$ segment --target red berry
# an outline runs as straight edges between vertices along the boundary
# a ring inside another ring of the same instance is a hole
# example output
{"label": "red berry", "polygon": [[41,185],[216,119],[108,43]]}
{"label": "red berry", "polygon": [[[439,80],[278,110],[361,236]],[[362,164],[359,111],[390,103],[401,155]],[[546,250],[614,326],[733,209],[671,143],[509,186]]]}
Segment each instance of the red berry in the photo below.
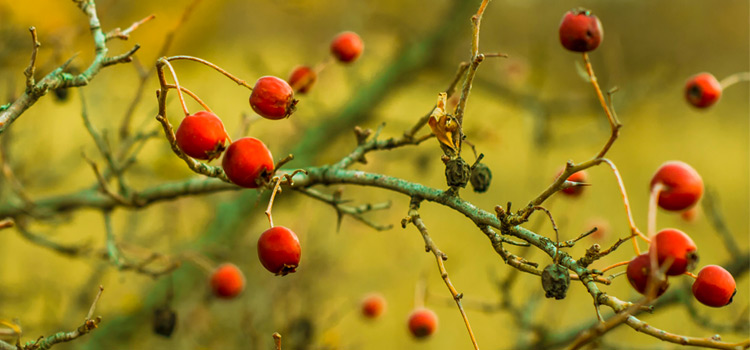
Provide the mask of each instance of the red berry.
{"label": "red berry", "polygon": [[307,93],[315,83],[317,78],[316,72],[311,68],[307,66],[297,66],[292,72],[289,77],[288,82],[295,92],[303,94]]}
{"label": "red berry", "polygon": [[[645,253],[633,258],[629,263],[626,272],[628,279],[632,287],[641,294],[645,294],[647,290],[647,286],[651,277],[650,261],[649,254]],[[665,277],[665,279],[659,287],[656,293],[657,297],[663,294],[667,289],[669,285]]]}
{"label": "red berry", "polygon": [[222,166],[228,178],[234,183],[239,186],[247,188],[258,188],[262,183],[262,181],[268,181],[273,173],[274,169],[274,164],[271,153],[265,145],[260,140],[250,137],[246,137],[237,140],[228,147],[222,161]]}
{"label": "red berry", "polygon": [[176,141],[179,147],[184,153],[193,158],[203,160],[211,160],[219,157],[225,148],[225,143],[229,138],[222,122],[215,114],[205,111],[200,111],[195,114],[187,116],[183,119],[176,132]]}
{"label": "red berry", "polygon": [[698,108],[706,108],[711,106],[718,101],[721,96],[722,88],[720,84],[712,74],[708,73],[701,73],[691,77],[686,83],[685,88],[685,97],[690,104]]}
{"label": "red berry", "polygon": [[691,207],[696,204],[701,197],[703,192],[703,182],[701,177],[696,170],[686,163],[679,161],[669,161],[661,165],[653,177],[650,186],[651,189],[658,183],[662,183],[664,186],[659,194],[658,205],[665,210],[676,211],[683,210]]}
{"label": "red berry", "polygon": [[701,269],[696,278],[692,286],[692,291],[695,298],[700,302],[708,306],[715,307],[721,307],[727,305],[732,302],[733,297],[736,293],[736,284],[732,275],[722,267],[715,265],[708,265]]}
{"label": "red berry", "polygon": [[386,301],[384,297],[378,293],[373,293],[366,296],[363,300],[361,304],[362,313],[365,317],[370,319],[374,319],[380,316],[385,311],[386,305]]}
{"label": "red berry", "polygon": [[[575,173],[569,176],[566,180],[572,182],[578,182],[582,183],[586,182],[588,178],[588,173],[584,170]],[[576,186],[572,187],[568,187],[560,191],[563,193],[570,196],[575,197],[579,196],[582,192],[584,188],[583,186]],[[565,169],[561,169],[556,176],[560,176]]]}
{"label": "red berry", "polygon": [[224,263],[214,270],[211,276],[210,282],[212,290],[215,296],[226,299],[234,298],[243,291],[245,284],[245,278],[240,269],[232,263]]}
{"label": "red berry", "polygon": [[271,76],[265,76],[258,79],[252,91],[249,101],[251,106],[256,113],[267,119],[276,120],[288,117],[294,112],[295,106],[298,101],[294,99],[293,91],[290,85],[285,81],[277,77]]}
{"label": "red berry", "polygon": [[651,240],[649,251],[650,252],[656,247],[656,255],[660,266],[669,260],[673,261],[665,274],[674,276],[683,274],[687,271],[692,270],[695,264],[698,260],[697,247],[690,237],[682,231],[675,229],[663,229],[656,234]]}
{"label": "red berry", "polygon": [[588,10],[580,8],[567,11],[560,22],[559,29],[559,36],[561,44],[568,50],[576,52],[587,52],[596,49],[600,44],[603,37],[603,30],[600,20]]}
{"label": "red berry", "polygon": [[414,337],[418,339],[422,339],[431,335],[436,331],[438,323],[437,315],[431,310],[426,308],[418,308],[411,313],[408,320],[408,326],[409,330]]}
{"label": "red berry", "polygon": [[343,32],[336,36],[331,43],[331,53],[340,61],[346,63],[352,62],[360,56],[364,49],[364,45],[360,37],[355,32]]}
{"label": "red berry", "polygon": [[595,228],[598,229],[589,236],[596,241],[602,241],[608,236],[611,231],[611,227],[608,221],[601,217],[597,217],[587,220],[587,226],[586,230],[589,231]]}
{"label": "red berry", "polygon": [[259,258],[263,266],[269,271],[277,275],[284,275],[294,272],[299,264],[301,253],[300,243],[295,233],[286,227],[279,226],[275,226],[262,233],[258,241],[257,249]]}

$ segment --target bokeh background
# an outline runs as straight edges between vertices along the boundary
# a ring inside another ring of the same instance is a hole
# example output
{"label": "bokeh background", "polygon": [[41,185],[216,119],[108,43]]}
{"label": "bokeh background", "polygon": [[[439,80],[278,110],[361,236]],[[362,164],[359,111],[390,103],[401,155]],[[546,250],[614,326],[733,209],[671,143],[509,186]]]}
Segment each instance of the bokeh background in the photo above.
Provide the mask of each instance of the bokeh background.
{"label": "bokeh background", "polygon": [[[359,204],[392,201],[392,208],[367,215],[371,220],[396,227],[381,233],[345,216],[338,231],[335,211],[329,206],[288,190],[280,195],[274,207],[274,221],[297,231],[304,249],[299,272],[283,277],[272,276],[257,261],[255,243],[266,226],[264,195],[250,190],[181,198],[136,210],[116,209],[113,214],[115,233],[122,244],[177,257],[197,253],[213,263],[232,261],[244,271],[248,284],[242,296],[229,302],[211,298],[205,271],[188,260],[172,275],[155,279],[131,272],[120,272],[95,253],[72,258],[28,242],[13,229],[0,231],[0,319],[21,321],[25,340],[79,326],[100,283],[106,288],[96,311],[105,321],[91,334],[58,348],[105,349],[270,349],[275,330],[284,335],[284,349],[454,349],[471,347],[464,325],[417,230],[398,226],[408,209],[409,198],[392,192],[349,186],[344,188],[343,197]],[[581,56],[565,51],[558,42],[557,27],[564,12],[579,5],[589,8],[603,21],[604,43],[590,55],[602,88],[620,87],[613,103],[625,127],[608,156],[621,170],[638,226],[645,230],[649,179],[661,163],[677,158],[696,168],[715,197],[739,248],[749,250],[750,175],[748,83],[741,83],[726,90],[718,104],[707,110],[694,110],[683,101],[683,85],[689,76],[706,70],[719,78],[750,69],[749,1],[514,1],[492,0],[482,22],[480,51],[508,53],[509,59],[488,59],[481,65],[468,106],[464,129],[493,172],[493,183],[485,195],[466,189],[460,195],[486,211],[511,201],[517,209],[544,189],[567,160],[583,161],[599,151],[610,131],[590,85],[582,77]],[[352,65],[329,64],[290,120],[255,120],[247,134],[264,140],[277,159],[293,150],[297,158],[289,168],[333,163],[355,147],[352,125],[374,128],[384,122],[383,136],[398,136],[432,108],[437,94],[451,82],[458,63],[469,58],[471,30],[469,20],[480,0],[357,1],[324,0],[252,1],[201,1],[175,35],[169,54],[198,55],[251,82],[263,75],[285,76],[298,64],[314,65],[328,58],[329,40],[340,31],[353,30],[366,42],[364,55]],[[2,135],[9,162],[31,199],[71,193],[97,183],[80,150],[105,164],[82,124],[79,91],[74,88],[64,102],[46,95]],[[511,272],[481,232],[461,215],[439,205],[423,203],[421,213],[437,245],[448,255],[447,268],[454,285],[465,295],[467,311],[480,346],[490,349],[521,349],[539,338],[510,313],[476,308],[502,299],[497,283]],[[36,26],[42,46],[38,60],[39,72],[45,74],[75,54],[74,66],[85,67],[94,55],[86,17],[69,1],[34,0],[25,2],[2,0],[0,6],[0,94],[5,100],[20,93],[30,52],[29,26]],[[590,170],[591,187],[578,199],[553,197],[548,204],[565,240],[589,229],[592,220],[606,221],[611,229],[599,242],[606,246],[629,233],[621,199],[612,172],[602,166]],[[105,32],[155,13],[156,19],[136,30],[128,42],[111,41],[110,52],[119,54],[139,42],[138,64],[148,71],[190,0],[143,1],[101,0],[96,2]],[[510,301],[552,338],[596,319],[590,296],[575,282],[564,301],[544,299],[538,277],[520,274],[510,291]],[[116,145],[118,128],[137,91],[139,76],[133,65],[119,65],[105,69],[83,90],[93,123]],[[205,66],[184,62],[174,64],[182,84],[198,94],[222,118],[232,137],[240,137],[243,115],[254,115],[247,102],[248,92]],[[358,169],[391,175],[438,188],[445,187],[439,147],[432,139],[422,145],[372,154]],[[126,177],[135,190],[194,177],[160,135],[148,142]],[[84,209],[32,224],[31,228],[57,242],[104,248],[105,230],[100,211]],[[658,213],[658,227],[678,227],[690,234],[699,247],[702,264],[727,264],[731,259],[705,213],[700,209],[696,219],[688,222],[678,214]],[[706,337],[715,334],[677,303],[643,318],[653,326],[684,335]],[[440,318],[439,330],[430,340],[415,342],[406,331],[406,320],[415,303],[415,287],[426,286],[426,303]],[[718,310],[696,304],[698,314],[725,324],[748,322],[750,283],[744,272],[733,304]],[[601,347],[665,349],[677,348],[623,326],[604,336]],[[178,314],[177,328],[170,339],[151,332],[153,309],[165,303],[169,284],[175,287],[171,306]],[[157,129],[155,91],[158,85],[152,75],[134,115],[133,128]],[[388,299],[387,313],[373,322],[360,317],[359,299],[374,290]],[[623,276],[602,289],[626,301],[639,299]],[[601,267],[633,257],[632,248],[628,244],[595,265]],[[725,341],[748,339],[747,327],[721,333]],[[523,256],[546,266],[550,258],[527,250]],[[587,238],[570,251],[579,257],[595,240]],[[170,101],[170,120],[177,126],[180,110],[176,101]],[[0,202],[13,200],[8,181],[3,181]],[[672,289],[686,286],[690,278],[672,278]],[[325,141],[299,151],[299,145],[322,137]],[[551,226],[543,221],[537,232],[552,236]],[[130,249],[133,258],[147,254]]]}

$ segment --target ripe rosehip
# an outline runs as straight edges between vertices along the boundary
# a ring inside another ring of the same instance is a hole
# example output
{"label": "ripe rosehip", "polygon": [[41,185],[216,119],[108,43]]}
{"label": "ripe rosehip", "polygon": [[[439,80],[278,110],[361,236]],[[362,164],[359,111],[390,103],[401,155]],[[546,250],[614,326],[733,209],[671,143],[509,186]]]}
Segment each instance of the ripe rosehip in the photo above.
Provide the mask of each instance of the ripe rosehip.
{"label": "ripe rosehip", "polygon": [[560,22],[559,29],[559,38],[561,43],[566,49],[576,52],[587,52],[596,49],[600,44],[603,37],[603,30],[600,20],[588,10],[580,8],[567,11]]}
{"label": "ripe rosehip", "polygon": [[299,264],[301,253],[300,243],[295,233],[286,227],[279,226],[275,226],[262,233],[258,241],[257,247],[259,259],[264,267],[269,271],[277,275],[284,275],[294,272]]}
{"label": "ripe rosehip", "polygon": [[[575,173],[569,176],[566,180],[572,182],[578,182],[582,183],[586,182],[588,178],[588,173],[584,170]],[[572,197],[576,197],[580,195],[583,191],[584,187],[582,186],[577,186],[573,187],[569,187],[561,190],[561,192]],[[565,169],[561,169],[556,176],[560,176]]]}
{"label": "ripe rosehip", "polygon": [[[650,259],[648,253],[644,253],[632,259],[628,264],[626,272],[628,279],[632,287],[641,294],[645,295],[649,281],[651,277]],[[667,289],[669,285],[665,277],[665,279],[658,288],[656,292],[657,297],[662,295]]]}
{"label": "ripe rosehip", "polygon": [[430,336],[436,331],[438,324],[438,319],[436,314],[432,310],[425,308],[418,308],[411,313],[408,320],[408,326],[409,330],[414,337],[418,339],[423,339]]}
{"label": "ripe rosehip", "polygon": [[660,266],[669,260],[673,261],[665,274],[674,276],[680,275],[692,269],[698,260],[697,247],[690,237],[682,231],[675,229],[663,229],[656,234],[652,239],[649,249],[649,253],[656,247],[656,255]]}
{"label": "ripe rosehip", "polygon": [[720,84],[712,74],[703,72],[691,77],[686,83],[685,88],[685,97],[690,104],[698,108],[708,108],[718,101],[721,96],[722,88]]}
{"label": "ripe rosehip", "polygon": [[332,54],[341,62],[347,63],[352,62],[360,56],[364,49],[364,45],[360,37],[356,33],[348,31],[339,34],[332,40],[330,48]]}
{"label": "ripe rosehip", "polygon": [[379,317],[385,311],[386,305],[386,301],[384,297],[378,293],[373,293],[366,295],[361,304],[361,309],[363,316],[370,319],[374,319]]}
{"label": "ripe rosehip", "polygon": [[221,153],[225,150],[225,143],[230,139],[221,120],[215,114],[205,111],[200,111],[195,114],[187,116],[183,119],[176,132],[176,141],[179,147],[184,153],[193,158],[203,160],[211,160],[219,157]]}
{"label": "ripe rosehip", "polygon": [[292,87],[285,81],[277,77],[271,76],[265,76],[258,79],[249,98],[249,102],[254,111],[263,117],[272,120],[276,120],[288,117],[295,111],[295,106],[298,101],[294,97]]}
{"label": "ripe rosehip", "polygon": [[658,183],[662,183],[665,187],[659,192],[658,205],[665,210],[676,211],[683,210],[691,207],[696,204],[701,197],[703,192],[703,182],[701,177],[696,170],[686,163],[679,161],[669,161],[661,165],[653,177],[650,186],[651,189]]}
{"label": "ripe rosehip", "polygon": [[261,140],[250,137],[246,137],[237,140],[228,147],[222,161],[222,166],[228,178],[236,185],[247,188],[256,188],[260,186],[262,181],[269,181],[274,171],[274,164],[271,153]]}
{"label": "ripe rosehip", "polygon": [[696,278],[692,286],[692,291],[695,298],[700,302],[708,306],[715,307],[721,307],[727,305],[732,302],[733,297],[736,293],[736,284],[732,275],[722,267],[715,265],[708,265],[701,269]]}
{"label": "ripe rosehip", "polygon": [[215,296],[226,299],[230,299],[235,297],[243,291],[245,284],[245,277],[239,268],[233,264],[229,263],[224,263],[214,270],[211,276],[210,282],[212,290]]}
{"label": "ripe rosehip", "polygon": [[307,93],[315,83],[317,78],[317,74],[311,67],[307,66],[297,66],[292,72],[288,80],[289,84],[295,92],[303,94]]}

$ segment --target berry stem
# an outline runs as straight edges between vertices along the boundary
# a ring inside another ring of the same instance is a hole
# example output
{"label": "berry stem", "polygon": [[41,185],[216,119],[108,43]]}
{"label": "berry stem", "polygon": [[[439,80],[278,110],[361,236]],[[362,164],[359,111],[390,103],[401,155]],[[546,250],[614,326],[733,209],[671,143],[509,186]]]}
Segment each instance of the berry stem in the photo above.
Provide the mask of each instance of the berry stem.
{"label": "berry stem", "polygon": [[584,51],[583,56],[584,63],[591,83],[595,91],[601,105],[605,112],[611,128],[611,136],[605,145],[596,157],[597,158],[604,157],[619,135],[619,129],[621,125],[608,106],[600,88],[592,66],[587,53]]}
{"label": "berry stem", "polygon": [[183,253],[183,258],[193,263],[200,268],[210,275],[214,270],[216,264],[202,254],[192,251],[188,251]]}
{"label": "berry stem", "polygon": [[656,216],[658,203],[658,199],[661,191],[665,187],[663,183],[659,182],[652,187],[649,199],[648,216],[648,227],[647,225],[648,233],[648,237],[651,238],[655,235],[656,231]]}
{"label": "berry stem", "polygon": [[273,188],[271,196],[269,202],[268,206],[265,212],[268,218],[270,227],[273,228],[274,226],[272,216],[272,208],[275,197],[277,192],[281,192],[280,185],[283,178],[283,177],[279,176],[274,179],[276,182]]}
{"label": "berry stem", "polygon": [[188,116],[189,114],[182,92],[183,91],[178,81],[178,79],[175,71],[171,64],[167,61],[163,62],[168,68],[173,78],[175,84],[173,85],[176,87],[178,94],[179,99],[183,109],[185,116]]}
{"label": "berry stem", "polygon": [[421,276],[418,280],[415,286],[414,303],[414,308],[416,309],[424,307],[427,290],[426,284],[424,276]]}
{"label": "berry stem", "polygon": [[621,261],[623,262],[619,262],[606,267],[600,270],[603,273],[614,268],[621,266],[627,265],[630,261]]}
{"label": "berry stem", "polygon": [[684,272],[684,276],[685,275],[692,277],[693,279],[697,279],[697,275],[696,275],[693,273],[689,271],[685,271],[687,272]]}
{"label": "berry stem", "polygon": [[210,62],[196,57],[181,55],[177,56],[166,57],[166,61],[183,60],[188,60],[198,62],[210,67],[216,70],[235,82],[239,85],[243,86],[247,88],[252,91],[252,86],[245,81],[236,77],[230,73],[218,66]]}
{"label": "berry stem", "polygon": [[[197,95],[188,89],[182,86],[179,86],[180,90],[188,95],[201,105],[207,112],[213,113],[209,106],[203,102]],[[177,85],[168,84],[164,86],[169,89],[177,89],[178,87]]]}
{"label": "berry stem", "polygon": [[721,80],[719,84],[723,90],[737,83],[750,81],[750,72],[739,72],[731,75]]}
{"label": "berry stem", "polygon": [[637,227],[634,221],[629,201],[625,187],[621,176],[616,166],[613,162],[606,158],[602,158],[603,162],[610,166],[617,181],[620,190],[629,224],[631,230],[631,234],[633,235],[632,241],[636,255],[640,255],[640,250],[637,243],[636,235],[641,238],[647,242],[651,242],[649,238],[643,235]]}
{"label": "berry stem", "polygon": [[328,55],[324,60],[323,60],[314,67],[313,70],[317,76],[328,66],[333,59],[333,56]]}

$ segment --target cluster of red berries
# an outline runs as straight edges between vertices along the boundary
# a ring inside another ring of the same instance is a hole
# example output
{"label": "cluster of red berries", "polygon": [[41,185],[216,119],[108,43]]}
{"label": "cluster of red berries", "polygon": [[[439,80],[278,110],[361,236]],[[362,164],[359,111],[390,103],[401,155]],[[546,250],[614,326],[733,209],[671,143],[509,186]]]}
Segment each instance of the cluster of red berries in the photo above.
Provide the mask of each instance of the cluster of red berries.
{"label": "cluster of red berries", "polygon": [[[355,61],[362,53],[364,49],[364,44],[360,37],[355,32],[347,31],[339,34],[333,39],[330,45],[330,52],[337,61],[347,64]],[[296,93],[304,94],[308,92],[316,81],[319,72],[307,65],[300,65],[293,69],[289,77],[288,82]]]}
{"label": "cluster of red berries", "polygon": [[[419,307],[412,311],[408,318],[407,324],[409,332],[417,339],[425,339],[434,334],[437,329],[438,321],[437,315],[431,310],[423,307]],[[364,317],[370,319],[375,319],[384,313],[386,306],[386,301],[384,297],[377,293],[372,293],[365,296],[361,304],[361,312]]]}
{"label": "cluster of red berries", "polygon": [[[301,254],[301,247],[297,236],[293,231],[285,227],[279,226],[275,226],[262,233],[258,241],[257,249],[260,262],[267,270],[277,275],[284,275],[294,272],[299,265]],[[225,263],[216,268],[212,273],[210,279],[210,284],[214,295],[220,298],[230,299],[239,295],[245,287],[245,278],[242,272],[236,265],[229,263]]]}
{"label": "cluster of red berries", "polygon": [[[670,264],[664,273],[669,276],[683,275],[690,270],[697,261],[697,247],[688,235],[678,229],[663,229],[652,238],[649,252],[638,256],[629,262],[627,269],[627,276],[632,286],[640,293],[645,294],[652,274],[651,256],[658,265]],[[661,185],[658,195],[658,206],[669,211],[681,211],[687,214],[701,197],[703,192],[703,182],[697,171],[683,162],[672,161],[664,164],[658,169],[651,182],[652,192],[657,184]],[[565,13],[559,26],[559,38],[562,46],[571,51],[584,53],[597,49],[603,37],[603,32],[600,20],[589,11],[584,9],[575,9]],[[703,268],[696,277],[692,290],[696,299],[705,305],[719,307],[729,304],[736,290],[735,281],[731,274],[720,266],[710,265]],[[701,73],[690,78],[685,87],[685,96],[688,102],[698,108],[706,108],[714,104],[721,96],[722,86],[712,74]],[[572,196],[578,196],[583,191],[581,186],[563,188],[562,193]],[[567,181],[580,183],[586,181],[587,173],[579,172],[570,176]],[[669,287],[665,277],[656,288],[656,296],[660,295]]]}
{"label": "cluster of red berries", "polygon": [[[688,235],[678,229],[663,229],[652,237],[649,252],[638,256],[629,262],[627,269],[627,275],[631,285],[640,293],[645,294],[649,282],[652,278],[652,255],[659,267],[669,265],[664,272],[667,276],[676,276],[684,274],[692,270],[698,259],[697,246]],[[700,199],[703,192],[703,182],[698,172],[686,163],[678,161],[669,161],[660,166],[651,182],[652,191],[658,183],[662,186],[658,194],[658,206],[669,211],[677,211],[690,210]],[[720,307],[729,304],[736,291],[736,283],[731,274],[721,267],[716,265],[704,266],[698,274],[692,286],[693,296],[700,302],[711,307]],[[665,292],[668,287],[668,283],[665,277],[656,289],[657,297]]]}

